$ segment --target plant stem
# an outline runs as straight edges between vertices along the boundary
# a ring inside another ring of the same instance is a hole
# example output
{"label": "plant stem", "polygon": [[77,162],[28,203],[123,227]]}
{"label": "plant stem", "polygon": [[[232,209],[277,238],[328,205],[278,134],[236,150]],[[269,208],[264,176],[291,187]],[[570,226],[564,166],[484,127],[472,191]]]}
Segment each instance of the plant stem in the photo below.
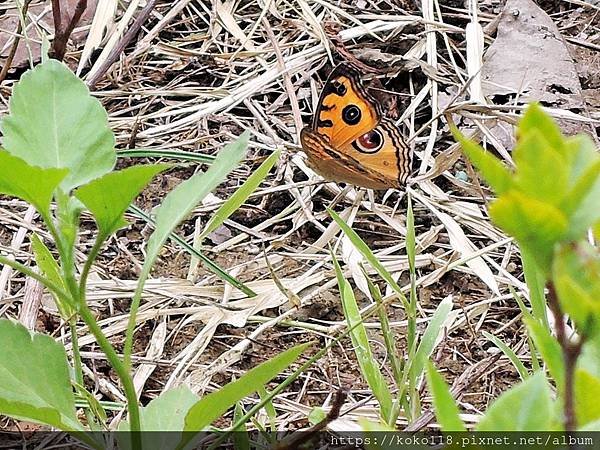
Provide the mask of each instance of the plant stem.
{"label": "plant stem", "polygon": [[29,277],[30,277],[38,281],[52,292],[58,296],[63,298],[65,297],[70,298],[70,295],[59,286],[35,271],[24,265],[16,261],[6,257],[0,255],[0,263],[7,265]]}
{"label": "plant stem", "polygon": [[[75,382],[84,388],[84,384],[82,364],[81,355],[79,349],[78,339],[76,327],[76,319],[73,317],[68,321],[71,338],[73,354],[74,372]],[[84,407],[84,412],[88,421],[88,425],[92,423],[94,419],[89,407]]]}
{"label": "plant stem", "polygon": [[87,281],[91,268],[99,253],[100,249],[106,238],[103,234],[99,233],[95,241],[93,246],[88,255],[80,276],[79,289],[80,293],[85,293]]}
{"label": "plant stem", "polygon": [[132,433],[132,446],[134,450],[142,450],[140,431],[141,427],[138,402],[132,378],[126,367],[117,354],[115,350],[102,331],[84,299],[80,303],[79,313],[97,342],[103,352],[106,356],[110,364],[117,374],[123,385],[124,392],[127,400],[130,424],[130,429]]}
{"label": "plant stem", "polygon": [[562,349],[565,368],[564,389],[564,421],[565,431],[570,432],[577,430],[577,420],[575,410],[574,391],[576,363],[581,351],[584,340],[584,336],[580,337],[577,342],[572,342],[566,332],[565,320],[553,282],[547,282],[547,288],[549,292],[548,297],[548,305],[554,316],[555,322],[555,327],[557,338]]}

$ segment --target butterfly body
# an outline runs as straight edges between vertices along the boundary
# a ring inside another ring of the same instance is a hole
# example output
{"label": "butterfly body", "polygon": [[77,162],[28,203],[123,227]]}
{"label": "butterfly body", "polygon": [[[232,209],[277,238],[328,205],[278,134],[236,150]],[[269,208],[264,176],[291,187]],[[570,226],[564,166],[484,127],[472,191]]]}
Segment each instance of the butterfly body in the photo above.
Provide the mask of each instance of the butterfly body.
{"label": "butterfly body", "polygon": [[378,102],[361,83],[359,74],[353,67],[341,63],[333,71],[326,82],[311,126],[303,128],[301,132],[301,142],[310,164],[316,171],[326,178],[335,181],[344,182],[373,189],[399,188],[405,184],[410,172],[411,162],[411,153],[403,140],[399,130],[392,121],[384,117]]}

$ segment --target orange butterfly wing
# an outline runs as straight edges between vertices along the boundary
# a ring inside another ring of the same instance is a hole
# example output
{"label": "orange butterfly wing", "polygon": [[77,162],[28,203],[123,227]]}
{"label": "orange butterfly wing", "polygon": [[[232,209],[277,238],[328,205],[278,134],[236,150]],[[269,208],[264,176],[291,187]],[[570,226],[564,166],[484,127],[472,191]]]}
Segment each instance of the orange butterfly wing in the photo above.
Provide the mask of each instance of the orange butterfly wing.
{"label": "orange butterfly wing", "polygon": [[383,141],[381,146],[376,152],[366,153],[356,149],[356,141],[339,148],[332,147],[325,137],[308,128],[304,128],[301,133],[302,144],[309,158],[309,165],[325,178],[340,182],[344,182],[372,189],[400,188],[405,184],[411,169],[411,154],[410,150],[403,141],[397,128],[391,121],[384,119],[372,132],[381,134]]}
{"label": "orange butterfly wing", "polygon": [[358,137],[373,129],[381,119],[382,115],[375,99],[367,92],[359,81],[360,77],[358,72],[350,66],[342,63],[333,70],[325,84],[318,103],[318,107],[313,120],[312,128],[318,133],[327,137],[332,146],[337,147],[345,145],[353,141]]}
{"label": "orange butterfly wing", "polygon": [[369,94],[361,84],[358,72],[348,65],[339,64],[328,78],[319,100],[319,104],[311,127],[305,127],[301,132],[301,143],[309,159],[309,164],[325,178],[374,189],[398,188],[405,184],[411,169],[411,153],[403,140],[399,130],[391,120],[382,117],[379,105],[374,97]]}

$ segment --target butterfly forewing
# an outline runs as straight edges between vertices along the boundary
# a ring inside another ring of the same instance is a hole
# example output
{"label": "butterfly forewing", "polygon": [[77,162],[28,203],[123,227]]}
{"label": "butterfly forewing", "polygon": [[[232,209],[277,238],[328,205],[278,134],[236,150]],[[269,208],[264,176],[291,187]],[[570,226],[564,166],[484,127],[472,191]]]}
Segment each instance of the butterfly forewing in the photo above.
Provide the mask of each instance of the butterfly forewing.
{"label": "butterfly forewing", "polygon": [[335,146],[347,144],[373,129],[381,119],[381,113],[374,98],[369,94],[359,81],[359,75],[353,68],[345,64],[339,64],[330,75],[321,94],[317,110],[313,122],[313,129],[325,137]]}

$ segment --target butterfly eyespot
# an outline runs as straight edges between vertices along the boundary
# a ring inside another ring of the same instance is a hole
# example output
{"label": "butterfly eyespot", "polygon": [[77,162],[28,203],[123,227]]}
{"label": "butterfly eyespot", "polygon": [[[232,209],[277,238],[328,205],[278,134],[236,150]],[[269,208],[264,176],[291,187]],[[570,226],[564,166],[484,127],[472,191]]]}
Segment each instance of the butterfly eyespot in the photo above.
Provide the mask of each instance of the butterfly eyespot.
{"label": "butterfly eyespot", "polygon": [[342,114],[342,118],[346,124],[351,125],[355,125],[359,123],[362,117],[361,109],[355,105],[351,104],[343,108]]}
{"label": "butterfly eyespot", "polygon": [[361,152],[366,153],[375,153],[379,151],[382,147],[384,141],[383,136],[379,130],[375,129],[359,137],[353,144],[356,149]]}
{"label": "butterfly eyespot", "polygon": [[346,94],[347,90],[346,86],[341,82],[335,79],[332,83],[333,89],[338,96],[343,96]]}

